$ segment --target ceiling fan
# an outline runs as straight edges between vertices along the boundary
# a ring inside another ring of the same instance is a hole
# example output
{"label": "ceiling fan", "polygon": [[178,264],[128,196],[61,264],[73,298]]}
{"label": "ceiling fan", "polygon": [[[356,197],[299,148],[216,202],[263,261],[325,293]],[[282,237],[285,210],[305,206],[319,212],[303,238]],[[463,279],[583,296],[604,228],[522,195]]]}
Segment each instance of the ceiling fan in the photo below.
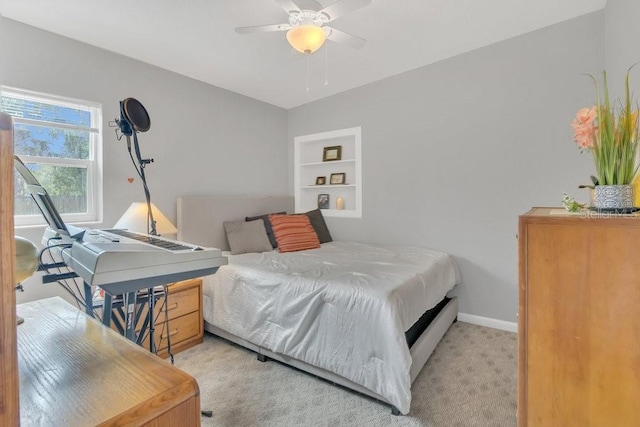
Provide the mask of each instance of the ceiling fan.
{"label": "ceiling fan", "polygon": [[314,52],[322,46],[327,39],[356,48],[361,48],[365,44],[366,40],[325,25],[330,22],[346,14],[371,4],[371,0],[340,0],[326,7],[313,0],[274,0],[289,14],[289,23],[242,27],[235,28],[236,33],[243,34],[282,31],[287,31],[287,40],[293,48],[302,53],[309,54]]}

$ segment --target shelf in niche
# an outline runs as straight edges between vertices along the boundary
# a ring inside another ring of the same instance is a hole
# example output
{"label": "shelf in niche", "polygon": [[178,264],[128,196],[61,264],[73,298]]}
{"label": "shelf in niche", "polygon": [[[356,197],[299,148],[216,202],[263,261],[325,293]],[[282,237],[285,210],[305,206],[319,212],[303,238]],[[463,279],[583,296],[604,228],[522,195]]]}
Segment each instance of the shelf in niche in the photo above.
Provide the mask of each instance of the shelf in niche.
{"label": "shelf in niche", "polygon": [[357,185],[353,184],[338,184],[330,185],[332,184],[327,184],[325,185],[311,185],[303,186],[300,188],[305,189],[312,189],[333,188],[349,188],[349,187],[353,188]]}
{"label": "shelf in niche", "polygon": [[[361,214],[354,210],[345,209],[341,210],[333,209],[320,209],[324,216],[331,217],[346,217],[357,218],[361,216]],[[312,210],[316,207],[312,207],[307,210]]]}
{"label": "shelf in niche", "polygon": [[342,164],[349,163],[355,163],[356,159],[348,159],[346,160],[340,160],[330,161],[320,162],[304,163],[300,164],[300,167],[314,166],[323,165]]}
{"label": "shelf in niche", "polygon": [[[294,137],[294,176],[295,212],[299,213],[309,211],[317,208],[317,200],[318,194],[328,194],[330,199],[329,205],[333,209],[323,209],[322,214],[327,217],[362,218],[362,178],[361,127],[351,128]],[[321,160],[323,155],[322,147],[342,145],[342,160],[309,162],[308,160]],[[329,184],[331,173],[345,173],[349,184]],[[345,209],[335,209],[337,197],[343,197]],[[315,185],[316,179],[324,174],[327,184],[321,185]]]}

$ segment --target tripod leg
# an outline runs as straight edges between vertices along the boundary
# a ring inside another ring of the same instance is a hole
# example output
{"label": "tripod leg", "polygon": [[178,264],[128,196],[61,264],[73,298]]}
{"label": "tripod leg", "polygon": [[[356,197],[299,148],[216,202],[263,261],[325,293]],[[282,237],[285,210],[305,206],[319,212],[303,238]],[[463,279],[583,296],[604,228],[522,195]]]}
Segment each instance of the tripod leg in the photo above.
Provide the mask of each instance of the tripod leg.
{"label": "tripod leg", "polygon": [[156,353],[155,336],[155,322],[154,313],[155,299],[154,288],[148,288],[148,302],[149,310],[148,314],[149,324],[149,349],[151,353]]}
{"label": "tripod leg", "polygon": [[135,312],[136,296],[137,298],[136,292],[131,292],[126,294],[124,302],[125,306],[124,309],[125,319],[125,334],[126,338],[136,343],[135,328]]}
{"label": "tripod leg", "polygon": [[104,293],[103,310],[103,316],[102,320],[104,325],[111,328],[111,321],[113,305],[112,295],[106,292]]}

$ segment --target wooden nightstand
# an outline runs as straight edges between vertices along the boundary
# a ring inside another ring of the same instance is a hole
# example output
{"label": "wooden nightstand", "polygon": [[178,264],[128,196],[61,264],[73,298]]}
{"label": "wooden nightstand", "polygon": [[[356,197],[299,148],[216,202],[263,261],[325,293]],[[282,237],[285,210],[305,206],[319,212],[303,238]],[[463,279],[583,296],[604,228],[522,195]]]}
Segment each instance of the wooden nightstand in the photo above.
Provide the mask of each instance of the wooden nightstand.
{"label": "wooden nightstand", "polygon": [[[160,299],[156,305],[158,312],[155,328],[155,341],[159,356],[164,358],[168,356],[167,348],[169,335],[171,344],[171,352],[175,354],[203,342],[203,336],[202,280],[198,278],[177,282],[168,286],[167,316],[169,321],[165,323],[165,313],[158,310],[163,309],[164,300]],[[144,340],[143,346],[148,348],[148,340]]]}
{"label": "wooden nightstand", "polygon": [[[171,342],[171,352],[175,354],[202,342],[203,338],[202,280],[198,278],[174,283],[167,286],[168,294],[167,311],[166,316],[168,324],[165,320],[165,300],[164,295],[155,301],[155,343],[157,350],[157,355],[164,358],[168,357],[168,342]],[[136,332],[139,333],[147,317],[148,309],[145,302],[141,307],[136,325]],[[122,316],[120,310],[114,309],[111,328],[118,331],[118,324],[123,325]],[[148,335],[142,343],[143,348],[149,349],[149,340]]]}

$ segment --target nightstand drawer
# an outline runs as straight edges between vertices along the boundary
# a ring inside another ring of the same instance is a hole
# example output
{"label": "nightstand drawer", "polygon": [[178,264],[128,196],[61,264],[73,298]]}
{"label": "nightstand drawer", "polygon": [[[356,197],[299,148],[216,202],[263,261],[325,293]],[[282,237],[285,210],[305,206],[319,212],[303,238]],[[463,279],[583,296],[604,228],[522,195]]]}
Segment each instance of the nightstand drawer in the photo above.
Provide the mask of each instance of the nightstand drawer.
{"label": "nightstand drawer", "polygon": [[[195,312],[200,310],[200,286],[194,286],[188,287],[182,285],[183,281],[176,285],[170,285],[168,288],[168,301],[166,307],[166,315],[169,320],[174,319],[189,313]],[[160,325],[165,321],[165,304],[164,295],[156,300],[154,308],[154,318],[156,323]],[[147,302],[139,306],[138,317],[135,330],[137,334],[147,320],[148,308]],[[112,329],[117,330],[116,322],[124,327],[124,320],[118,311],[114,309],[113,318]]]}
{"label": "nightstand drawer", "polygon": [[[163,350],[167,348],[168,344],[167,339],[169,335],[172,347],[182,342],[191,338],[196,337],[200,334],[200,321],[199,312],[193,312],[186,315],[173,319],[169,320],[168,325],[164,323],[160,322],[157,323],[155,333],[155,343],[158,350]],[[148,348],[148,337],[143,344],[143,347]]]}
{"label": "nightstand drawer", "polygon": [[[203,338],[202,297],[202,280],[198,278],[174,283],[168,286],[168,298],[166,318],[164,312],[165,304],[164,294],[156,300],[154,309],[155,329],[155,345],[159,357],[167,357],[167,333],[171,334],[172,353],[177,353],[202,342]],[[136,333],[139,334],[143,324],[147,321],[148,305],[145,303],[138,306],[135,312],[138,316],[136,326]],[[124,323],[119,309],[113,309],[112,328],[122,333]],[[145,348],[149,349],[148,329],[144,332],[147,336],[141,345]],[[167,330],[165,323],[165,318],[169,319],[169,329]]]}
{"label": "nightstand drawer", "polygon": [[[176,291],[169,286],[169,291],[168,300],[166,309],[167,309],[168,318],[173,319],[195,311],[198,311],[200,307],[200,289],[197,285],[187,289]],[[164,313],[160,313],[159,321],[164,320]],[[160,308],[161,304],[157,307]]]}

